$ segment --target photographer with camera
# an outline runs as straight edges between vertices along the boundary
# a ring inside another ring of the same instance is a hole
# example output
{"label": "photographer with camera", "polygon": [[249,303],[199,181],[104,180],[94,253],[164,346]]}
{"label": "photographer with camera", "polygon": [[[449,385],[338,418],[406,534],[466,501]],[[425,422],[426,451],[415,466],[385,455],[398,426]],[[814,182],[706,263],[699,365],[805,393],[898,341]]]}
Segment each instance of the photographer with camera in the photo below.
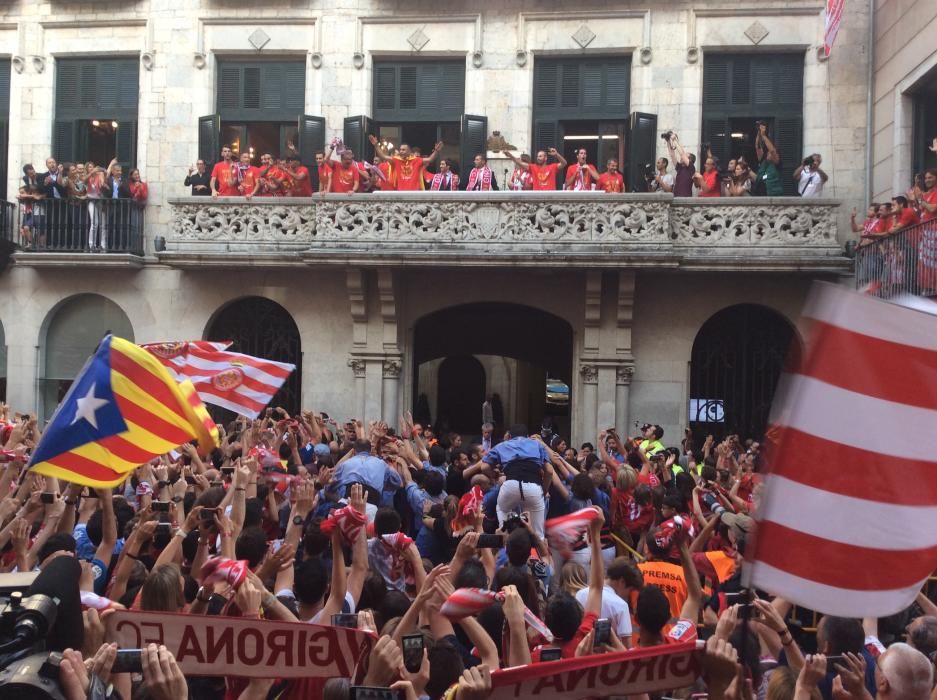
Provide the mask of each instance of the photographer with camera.
{"label": "photographer with camera", "polygon": [[806,198],[819,198],[823,196],[823,188],[829,177],[821,168],[822,159],[819,153],[815,153],[806,157],[798,168],[793,172],[793,178],[798,184],[797,188],[799,196]]}
{"label": "photographer with camera", "polygon": [[768,136],[768,126],[765,121],[756,121],[757,130],[755,142],[756,153],[759,163],[755,185],[752,194],[758,196],[783,196],[783,189],[779,169],[781,162],[777,149]]}
{"label": "photographer with camera", "polygon": [[695,156],[688,154],[680,143],[677,134],[671,130],[663,133],[661,137],[667,145],[671,159],[675,165],[675,172],[672,190],[675,197],[692,197],[693,180],[696,173],[694,162]]}
{"label": "photographer with camera", "polygon": [[648,192],[672,192],[674,183],[674,175],[667,172],[669,163],[668,159],[664,157],[659,157],[656,162],[656,172],[649,163],[645,165],[645,177]]}

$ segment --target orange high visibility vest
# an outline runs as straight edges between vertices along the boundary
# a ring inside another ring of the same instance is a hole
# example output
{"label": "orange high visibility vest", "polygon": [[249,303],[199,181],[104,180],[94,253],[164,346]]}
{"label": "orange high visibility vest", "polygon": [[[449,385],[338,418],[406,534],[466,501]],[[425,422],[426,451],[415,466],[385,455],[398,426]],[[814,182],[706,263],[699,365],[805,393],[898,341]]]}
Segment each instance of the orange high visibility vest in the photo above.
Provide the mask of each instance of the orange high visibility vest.
{"label": "orange high visibility vest", "polygon": [[682,608],[688,597],[688,591],[683,572],[682,566],[662,561],[648,561],[637,565],[644,577],[644,585],[658,585],[670,603],[671,617],[680,618]]}

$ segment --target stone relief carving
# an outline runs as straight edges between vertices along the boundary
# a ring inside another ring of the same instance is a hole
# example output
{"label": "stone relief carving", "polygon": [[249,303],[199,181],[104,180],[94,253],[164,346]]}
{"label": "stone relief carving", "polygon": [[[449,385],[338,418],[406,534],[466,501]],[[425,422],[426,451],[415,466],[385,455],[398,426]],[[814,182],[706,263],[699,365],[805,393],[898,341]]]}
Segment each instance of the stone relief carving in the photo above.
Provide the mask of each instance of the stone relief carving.
{"label": "stone relief carving", "polygon": [[585,364],[580,366],[580,374],[584,383],[587,384],[596,384],[598,379],[598,368],[594,365]]}
{"label": "stone relief carving", "polygon": [[389,359],[383,361],[383,378],[399,378],[402,371],[402,362],[397,359]]}
{"label": "stone relief carving", "polygon": [[403,201],[357,197],[302,203],[260,204],[240,201],[195,203],[187,199],[172,203],[170,243],[235,242],[310,244],[315,241],[352,241],[476,243],[650,244],[656,246],[738,247],[739,252],[763,246],[836,249],[836,207],[829,204],[802,204],[780,200],[741,204],[674,204],[667,200],[635,200],[584,198],[480,198],[436,199],[429,193],[426,197]]}
{"label": "stone relief carving", "polygon": [[207,206],[190,204],[173,206],[171,228],[174,239],[189,241],[208,241],[212,240],[243,241],[309,242],[313,240],[315,233],[315,208],[310,205],[289,206],[285,205],[260,206],[247,204],[217,205],[213,203]]}
{"label": "stone relief carving", "polygon": [[626,365],[616,368],[616,384],[630,384],[632,380],[635,371],[635,367],[632,365]]}
{"label": "stone relief carving", "polygon": [[366,361],[359,358],[350,358],[347,363],[349,367],[353,370],[354,377],[359,378],[364,378],[366,375]]}

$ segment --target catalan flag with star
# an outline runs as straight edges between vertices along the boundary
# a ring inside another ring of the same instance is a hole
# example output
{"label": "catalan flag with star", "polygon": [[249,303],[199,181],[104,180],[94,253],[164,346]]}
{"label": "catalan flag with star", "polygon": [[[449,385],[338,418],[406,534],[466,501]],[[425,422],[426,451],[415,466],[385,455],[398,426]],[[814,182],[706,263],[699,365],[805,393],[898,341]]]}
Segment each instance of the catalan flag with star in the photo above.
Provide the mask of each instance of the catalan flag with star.
{"label": "catalan flag with star", "polygon": [[218,445],[218,431],[190,382],[177,382],[163,365],[148,351],[126,340],[108,334],[101,342],[96,351],[76,378],[55,413],[32,454],[29,467],[33,472],[93,487],[111,487],[122,483],[137,467],[194,439],[198,439],[200,449],[209,450]]}

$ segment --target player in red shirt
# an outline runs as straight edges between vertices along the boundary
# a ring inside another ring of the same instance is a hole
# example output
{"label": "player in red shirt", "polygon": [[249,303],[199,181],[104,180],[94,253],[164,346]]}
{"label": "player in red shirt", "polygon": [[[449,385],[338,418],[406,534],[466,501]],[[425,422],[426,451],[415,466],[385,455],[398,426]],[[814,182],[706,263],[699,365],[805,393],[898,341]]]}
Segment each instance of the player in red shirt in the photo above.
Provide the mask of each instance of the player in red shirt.
{"label": "player in red shirt", "polygon": [[401,191],[425,190],[424,168],[432,163],[439,155],[443,147],[443,142],[436,143],[430,156],[426,158],[412,154],[408,144],[403,143],[398,147],[396,155],[391,156],[386,153],[375,136],[369,134],[369,140],[375,148],[376,155],[383,161],[390,163],[396,190]]}
{"label": "player in red shirt", "polygon": [[623,176],[618,170],[618,160],[613,158],[608,160],[606,172],[599,176],[597,183],[597,189],[605,191],[607,193],[623,193],[625,189]]}
{"label": "player in red shirt", "polygon": [[878,218],[877,222],[873,229],[872,233],[876,235],[882,235],[886,234],[891,230],[893,223],[892,206],[890,202],[884,202],[879,206]]}
{"label": "player in red shirt", "polygon": [[372,180],[374,184],[374,189],[384,191],[394,191],[396,188],[393,178],[393,174],[390,162],[384,162],[379,156],[375,156],[372,162],[375,169],[379,170],[383,177],[376,174],[372,174]]}
{"label": "player in red shirt", "polygon": [[331,191],[331,182],[333,173],[331,164],[326,158],[325,153],[320,151],[315,153],[315,157],[319,182],[317,191],[320,193],[327,193]]}
{"label": "player in red shirt", "polygon": [[213,197],[224,196],[222,197],[239,196],[241,194],[238,188],[238,184],[234,170],[236,166],[232,159],[233,153],[229,145],[225,145],[221,152],[222,160],[214,165],[211,174],[211,179],[210,184]]}
{"label": "player in red shirt", "polygon": [[593,184],[599,179],[599,174],[593,165],[587,163],[587,153],[586,149],[579,149],[577,152],[577,163],[567,166],[565,181],[565,189],[575,191],[589,191],[593,189]]}
{"label": "player in red shirt", "polygon": [[[917,208],[920,210],[921,221],[925,222],[932,220],[937,219],[937,169],[927,169],[924,174],[924,183],[925,190],[922,191],[918,185],[908,192],[908,199],[916,203]],[[931,150],[937,153],[937,139],[935,139],[935,143]]]}
{"label": "player in red shirt", "polygon": [[354,161],[354,155],[352,151],[347,149],[342,152],[340,161],[332,164],[331,192],[336,193],[351,193],[358,192],[360,185],[360,174],[357,165]]}
{"label": "player in red shirt", "polygon": [[906,197],[900,195],[893,198],[893,209],[895,213],[893,219],[893,224],[890,230],[893,233],[899,229],[919,223],[920,219],[916,211],[910,206]]}
{"label": "player in red shirt", "polygon": [[[567,162],[554,147],[550,147],[547,151],[541,150],[536,153],[536,163],[528,163],[516,158],[511,152],[504,150],[503,154],[512,159],[517,167],[528,171],[532,177],[532,190],[539,191],[556,190],[556,178],[559,171],[567,167]],[[548,163],[548,156],[556,158],[557,162]]]}
{"label": "player in red shirt", "polygon": [[288,173],[285,166],[278,164],[270,153],[261,155],[261,166],[259,170],[259,175],[261,182],[258,196],[287,196],[292,192],[293,182]]}
{"label": "player in red shirt", "polygon": [[239,194],[250,200],[256,194],[260,186],[259,170],[250,164],[250,154],[246,152],[240,154],[239,162],[234,168],[235,177]]}
{"label": "player in red shirt", "polygon": [[299,156],[295,152],[291,152],[287,158],[287,171],[292,182],[291,196],[300,197],[308,197],[312,195],[312,185],[309,170],[301,162]]}

